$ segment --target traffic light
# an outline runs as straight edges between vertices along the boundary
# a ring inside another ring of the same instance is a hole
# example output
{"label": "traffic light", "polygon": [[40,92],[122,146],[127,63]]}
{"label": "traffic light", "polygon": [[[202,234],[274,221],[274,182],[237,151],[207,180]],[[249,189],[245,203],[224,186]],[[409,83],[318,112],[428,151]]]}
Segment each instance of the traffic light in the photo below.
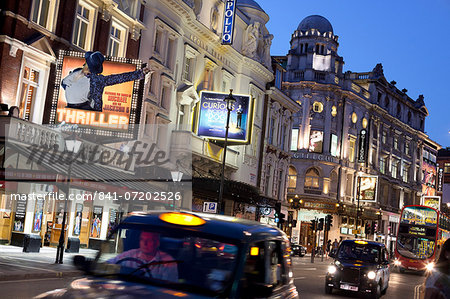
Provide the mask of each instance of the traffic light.
{"label": "traffic light", "polygon": [[320,218],[318,224],[318,228],[316,228],[320,231],[322,231],[324,227],[324,218]]}
{"label": "traffic light", "polygon": [[297,223],[297,220],[292,220],[292,227],[296,227]]}
{"label": "traffic light", "polygon": [[311,228],[314,232],[316,229],[316,220],[311,220]]}
{"label": "traffic light", "polygon": [[279,223],[280,225],[284,223],[285,221],[285,214],[281,213],[279,215]]}
{"label": "traffic light", "polygon": [[332,221],[333,219],[332,215],[327,215],[325,219],[325,229],[328,231],[330,231],[332,225]]}
{"label": "traffic light", "polygon": [[275,203],[275,218],[279,218],[279,217],[281,213],[281,204],[282,203],[279,202]]}
{"label": "traffic light", "polygon": [[374,235],[377,230],[377,224],[375,221],[372,226],[371,232],[372,230],[372,235]]}
{"label": "traffic light", "polygon": [[371,226],[369,222],[366,222],[365,225],[365,234],[367,235],[371,234]]}

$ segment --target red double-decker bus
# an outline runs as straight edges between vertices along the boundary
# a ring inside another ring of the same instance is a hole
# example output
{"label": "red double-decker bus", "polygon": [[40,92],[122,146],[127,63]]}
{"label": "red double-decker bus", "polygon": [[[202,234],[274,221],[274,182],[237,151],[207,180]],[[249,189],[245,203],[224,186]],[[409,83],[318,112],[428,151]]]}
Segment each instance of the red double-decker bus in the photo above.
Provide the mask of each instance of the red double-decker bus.
{"label": "red double-decker bus", "polygon": [[427,270],[432,270],[434,267],[435,259],[439,254],[439,250],[446,239],[450,237],[450,222],[449,217],[435,209],[427,206],[419,205],[411,205],[403,207],[398,229],[396,246],[395,251],[396,259],[394,262],[395,266],[399,266],[400,272],[407,270],[414,270],[418,271]]}

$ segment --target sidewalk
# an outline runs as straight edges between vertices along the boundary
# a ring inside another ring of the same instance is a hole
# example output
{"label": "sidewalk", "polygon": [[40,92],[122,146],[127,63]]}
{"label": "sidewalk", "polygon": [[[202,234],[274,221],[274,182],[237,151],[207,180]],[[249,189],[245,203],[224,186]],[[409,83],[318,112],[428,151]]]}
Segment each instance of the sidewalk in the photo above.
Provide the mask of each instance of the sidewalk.
{"label": "sidewalk", "polygon": [[79,275],[83,275],[83,273],[75,268],[72,263],[74,255],[83,255],[87,257],[95,257],[97,251],[89,249],[80,249],[80,253],[68,253],[64,252],[63,264],[55,264],[56,254],[56,248],[46,247],[40,248],[40,253],[30,253],[22,252],[23,248],[14,246],[4,245],[0,245],[0,281],[18,280],[25,279],[43,278],[64,277],[70,277]]}

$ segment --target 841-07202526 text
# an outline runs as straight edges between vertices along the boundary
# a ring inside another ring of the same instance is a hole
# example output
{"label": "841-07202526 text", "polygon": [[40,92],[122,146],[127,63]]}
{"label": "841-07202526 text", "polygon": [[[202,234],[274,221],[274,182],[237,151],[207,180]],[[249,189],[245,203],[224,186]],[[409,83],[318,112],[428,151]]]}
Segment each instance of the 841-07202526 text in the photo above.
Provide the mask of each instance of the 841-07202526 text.
{"label": "841-07202526 text", "polygon": [[122,194],[115,192],[94,192],[94,198],[101,200],[128,200],[132,201],[136,200],[145,201],[143,200],[164,201],[171,201],[175,200],[177,201],[182,199],[181,192],[153,192],[133,191],[125,192]]}

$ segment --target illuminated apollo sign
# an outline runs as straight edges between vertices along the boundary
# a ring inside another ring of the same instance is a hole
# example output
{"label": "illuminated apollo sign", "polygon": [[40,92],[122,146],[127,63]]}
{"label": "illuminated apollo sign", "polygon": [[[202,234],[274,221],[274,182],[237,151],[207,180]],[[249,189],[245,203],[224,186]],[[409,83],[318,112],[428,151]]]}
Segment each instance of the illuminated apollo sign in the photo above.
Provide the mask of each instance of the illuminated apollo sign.
{"label": "illuminated apollo sign", "polygon": [[78,52],[60,51],[57,66],[57,71],[50,118],[50,123],[57,124],[61,127],[65,124],[76,124],[80,132],[99,134],[106,136],[113,136],[129,138],[133,137],[133,128],[139,114],[138,104],[140,80],[118,80],[119,76],[126,77],[128,73],[141,68],[142,64],[141,60],[112,57],[106,57],[102,65],[103,69],[100,75],[106,82],[101,98],[101,103],[95,108],[91,95],[93,85],[90,77],[83,75],[82,68],[86,61],[83,53]]}
{"label": "illuminated apollo sign", "polygon": [[236,0],[226,0],[225,4],[224,19],[222,38],[222,44],[227,45],[231,45],[233,41],[234,22],[235,12]]}
{"label": "illuminated apollo sign", "polygon": [[[196,129],[197,135],[211,139],[220,140],[224,140],[226,132],[227,108],[227,103],[223,100],[229,95],[226,93],[221,93],[205,91],[202,91],[200,95],[200,104]],[[236,100],[232,107],[233,108],[230,114],[230,119],[228,135],[228,141],[240,143],[248,143],[250,139],[252,116],[252,102],[249,95],[237,95],[233,94],[233,96]]]}

